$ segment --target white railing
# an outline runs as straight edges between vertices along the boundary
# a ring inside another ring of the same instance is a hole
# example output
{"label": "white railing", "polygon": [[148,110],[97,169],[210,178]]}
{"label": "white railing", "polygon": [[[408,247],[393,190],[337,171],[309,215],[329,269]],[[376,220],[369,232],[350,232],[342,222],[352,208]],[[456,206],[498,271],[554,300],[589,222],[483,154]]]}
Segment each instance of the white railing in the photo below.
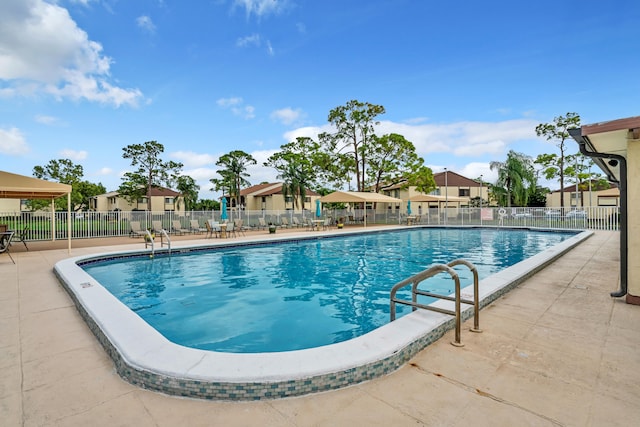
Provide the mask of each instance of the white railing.
{"label": "white railing", "polygon": [[[412,206],[411,216],[396,209],[367,209],[366,224],[415,224],[459,226],[475,225],[490,226],[504,226],[612,230],[619,230],[619,207],[588,207],[577,209],[533,208],[475,208],[423,209],[419,206]],[[178,221],[183,229],[191,229],[191,220],[197,220],[201,228],[205,228],[205,221],[210,219],[224,222],[220,210],[212,211],[192,211],[183,213],[169,212],[122,211],[106,212],[84,212],[72,213],[72,238],[77,239],[99,237],[126,236],[131,234],[131,221],[139,222],[142,229],[153,230],[155,224],[172,233],[174,221]],[[67,239],[67,212],[56,212],[54,222],[50,212],[0,213],[0,224],[6,224],[8,229],[21,233],[26,228],[25,239],[33,240]],[[295,227],[296,221],[304,227],[309,218],[317,219],[315,210],[294,211],[290,210],[274,211],[244,211],[228,210],[226,221],[241,219],[246,230],[263,228],[262,224],[284,225],[283,217],[287,219],[288,226]],[[346,209],[336,210],[322,209],[321,219],[329,218],[333,225],[340,219],[347,224],[364,224],[364,211],[360,209]],[[51,225],[55,224],[55,237]]]}

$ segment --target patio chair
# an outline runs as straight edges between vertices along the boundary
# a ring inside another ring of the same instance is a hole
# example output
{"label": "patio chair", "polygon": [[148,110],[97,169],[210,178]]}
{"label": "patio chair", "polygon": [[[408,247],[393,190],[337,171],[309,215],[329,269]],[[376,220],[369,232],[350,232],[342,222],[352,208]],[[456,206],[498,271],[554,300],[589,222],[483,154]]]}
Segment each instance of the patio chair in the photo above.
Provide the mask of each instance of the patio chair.
{"label": "patio chair", "polygon": [[173,220],[172,223],[172,232],[176,233],[177,234],[186,234],[190,232],[190,230],[188,229],[182,228],[182,226],[179,220]]}
{"label": "patio chair", "polygon": [[245,229],[245,228],[243,225],[243,220],[241,219],[236,219],[234,220],[235,230],[244,236],[246,236]]}
{"label": "patio chair", "polygon": [[236,231],[235,222],[230,222],[226,223],[226,235],[227,237],[231,237],[231,235],[233,235],[237,237]]}
{"label": "patio chair", "polygon": [[140,221],[131,221],[130,224],[130,229],[131,227],[130,234],[129,232],[130,237],[142,237],[146,235],[146,230],[141,229]]}
{"label": "patio chair", "polygon": [[190,231],[194,233],[199,234],[203,232],[207,232],[208,231],[206,227],[201,227],[198,220],[197,219],[194,219],[190,220]]}
{"label": "patio chair", "polygon": [[324,230],[328,230],[331,224],[331,218],[325,218],[325,219],[322,225],[323,229]]}
{"label": "patio chair", "polygon": [[290,226],[291,226],[286,217],[282,217],[281,220],[281,224],[280,224],[282,228],[290,228]]}
{"label": "patio chair", "polygon": [[302,225],[297,217],[293,217],[292,220],[292,224],[296,226],[296,228],[302,227],[304,225]]}
{"label": "patio chair", "polygon": [[307,230],[309,231],[313,231],[316,229],[316,225],[310,217],[308,220],[307,218]]}
{"label": "patio chair", "polygon": [[24,226],[23,230],[17,235],[17,238],[14,234],[14,237],[13,242],[22,242],[25,247],[25,248],[28,252],[29,249],[26,242],[29,226],[27,225],[28,226]]}
{"label": "patio chair", "polygon": [[15,233],[14,231],[9,231],[3,233],[0,238],[0,254],[5,253],[10,257],[11,261],[15,264],[15,262],[10,253],[9,250],[11,243],[13,237]]}
{"label": "patio chair", "polygon": [[216,234],[216,237],[220,237],[221,232],[221,228],[218,222],[213,220],[207,220],[205,224],[206,224],[207,232],[207,238],[209,237],[213,237],[214,234]]}

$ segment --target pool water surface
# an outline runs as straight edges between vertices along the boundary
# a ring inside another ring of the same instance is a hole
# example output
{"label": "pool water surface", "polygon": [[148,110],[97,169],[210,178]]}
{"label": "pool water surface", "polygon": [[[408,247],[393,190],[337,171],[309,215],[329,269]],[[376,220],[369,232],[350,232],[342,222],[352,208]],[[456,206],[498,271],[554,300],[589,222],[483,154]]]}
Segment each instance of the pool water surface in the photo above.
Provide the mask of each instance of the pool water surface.
{"label": "pool water surface", "polygon": [[[394,284],[435,264],[462,258],[476,265],[481,279],[543,251],[575,235],[570,233],[523,230],[415,228],[390,232],[216,249],[153,258],[141,257],[86,264],[83,269],[170,341],[187,347],[224,352],[247,353],[278,352],[316,347],[345,341],[365,334],[389,322],[389,292]],[[449,276],[440,275],[428,280],[427,287],[435,293],[448,294],[453,293],[453,282]],[[473,282],[470,273],[463,268],[458,270],[463,288]],[[399,317],[411,311],[407,307],[399,306]]]}

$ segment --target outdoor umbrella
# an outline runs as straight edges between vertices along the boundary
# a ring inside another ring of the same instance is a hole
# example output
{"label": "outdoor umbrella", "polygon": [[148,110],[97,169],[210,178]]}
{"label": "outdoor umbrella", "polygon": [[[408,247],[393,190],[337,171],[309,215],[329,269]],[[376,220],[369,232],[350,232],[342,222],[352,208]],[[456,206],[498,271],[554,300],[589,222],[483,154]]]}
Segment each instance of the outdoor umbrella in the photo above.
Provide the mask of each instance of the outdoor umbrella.
{"label": "outdoor umbrella", "polygon": [[223,197],[221,207],[221,220],[225,220],[228,218],[227,215],[227,201],[225,197]]}
{"label": "outdoor umbrella", "polygon": [[316,199],[316,217],[321,217],[321,203],[319,199]]}
{"label": "outdoor umbrella", "polygon": [[411,215],[412,214],[411,207],[411,202],[410,199],[407,203],[407,215]]}

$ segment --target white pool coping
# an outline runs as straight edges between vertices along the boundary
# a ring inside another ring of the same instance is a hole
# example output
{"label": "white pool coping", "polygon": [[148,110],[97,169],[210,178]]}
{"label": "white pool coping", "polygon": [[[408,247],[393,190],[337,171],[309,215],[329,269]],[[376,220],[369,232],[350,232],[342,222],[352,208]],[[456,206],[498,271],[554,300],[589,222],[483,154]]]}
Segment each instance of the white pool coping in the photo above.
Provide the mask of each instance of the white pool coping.
{"label": "white pool coping", "polygon": [[[97,258],[138,253],[143,251],[136,250],[75,257],[62,260],[55,265],[54,270],[76,301],[88,314],[119,354],[124,363],[134,369],[161,375],[170,378],[218,383],[280,382],[304,379],[348,370],[389,358],[446,322],[451,320],[451,316],[428,311],[418,310],[357,338],[343,342],[309,349],[269,353],[226,353],[188,348],[169,341],[121,302],[81,268],[77,263]],[[504,287],[518,283],[592,235],[593,231],[583,231],[553,247],[480,281],[479,286],[479,297],[485,304],[493,300]],[[280,236],[261,240],[296,240],[319,237],[311,235],[303,237]],[[439,300],[433,304],[453,311],[454,302]],[[462,289],[463,298],[473,298],[473,284]],[[210,242],[202,245],[189,245],[188,248],[221,245]],[[222,245],[242,245],[248,242],[232,241]]]}

